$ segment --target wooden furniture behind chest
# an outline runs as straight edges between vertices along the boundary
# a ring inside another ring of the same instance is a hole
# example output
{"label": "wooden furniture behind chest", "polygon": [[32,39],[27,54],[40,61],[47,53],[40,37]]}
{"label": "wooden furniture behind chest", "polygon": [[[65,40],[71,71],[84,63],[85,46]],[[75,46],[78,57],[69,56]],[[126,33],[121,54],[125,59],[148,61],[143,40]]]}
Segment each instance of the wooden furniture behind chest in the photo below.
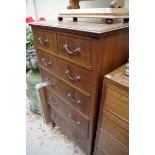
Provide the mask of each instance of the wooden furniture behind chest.
{"label": "wooden furniture behind chest", "polygon": [[126,62],[128,58],[128,24],[120,23],[115,23],[111,25],[103,24],[98,24],[79,22],[70,22],[66,21],[62,22],[49,22],[45,21],[45,22],[34,23],[30,24],[32,26],[35,42],[35,47],[37,50],[38,61],[43,81],[50,81],[50,85],[46,88],[46,100],[50,107],[51,120],[61,127],[65,134],[84,150],[84,152],[88,155],[92,154],[97,122],[97,110],[99,106],[100,91],[102,84],[102,80],[104,75]]}
{"label": "wooden furniture behind chest", "polygon": [[98,126],[94,155],[128,155],[129,153],[129,149],[128,151],[129,145],[129,100],[128,96],[129,92],[129,81],[128,76],[125,75],[125,65],[124,65],[109,74],[106,75],[104,81],[100,111]]}

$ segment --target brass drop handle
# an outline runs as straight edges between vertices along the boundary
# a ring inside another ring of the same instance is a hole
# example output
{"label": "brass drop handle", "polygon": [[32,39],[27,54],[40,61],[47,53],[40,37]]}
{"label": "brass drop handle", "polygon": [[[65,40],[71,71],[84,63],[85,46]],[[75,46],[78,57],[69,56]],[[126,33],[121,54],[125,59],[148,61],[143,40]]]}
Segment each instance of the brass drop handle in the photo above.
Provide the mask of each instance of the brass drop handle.
{"label": "brass drop handle", "polygon": [[67,69],[65,72],[67,75],[69,79],[73,81],[74,80],[80,80],[81,77],[78,75],[77,76],[73,78],[70,74],[70,71]]}
{"label": "brass drop handle", "polygon": [[76,121],[72,119],[72,118],[72,114],[68,114],[68,117],[71,118],[74,124],[78,125],[79,126],[81,124],[80,121]]}
{"label": "brass drop handle", "polygon": [[51,97],[49,97],[49,100],[53,103],[51,104],[57,105],[58,103]]}
{"label": "brass drop handle", "polygon": [[43,40],[42,37],[39,37],[38,39],[40,43],[40,44],[44,45],[48,43],[48,39]]}
{"label": "brass drop handle", "polygon": [[46,62],[45,58],[42,58],[41,60],[44,65],[47,66],[52,64],[52,62],[51,61],[47,62]]}
{"label": "brass drop handle", "polygon": [[68,47],[70,46],[66,43],[64,46],[65,50],[66,48],[67,53],[71,55],[75,53],[77,53],[77,54],[81,52],[81,49],[79,47],[72,51],[73,52],[69,51]]}
{"label": "brass drop handle", "polygon": [[70,91],[67,95],[68,98],[75,104],[81,104],[81,101],[78,99],[77,101],[73,99],[73,98]]}

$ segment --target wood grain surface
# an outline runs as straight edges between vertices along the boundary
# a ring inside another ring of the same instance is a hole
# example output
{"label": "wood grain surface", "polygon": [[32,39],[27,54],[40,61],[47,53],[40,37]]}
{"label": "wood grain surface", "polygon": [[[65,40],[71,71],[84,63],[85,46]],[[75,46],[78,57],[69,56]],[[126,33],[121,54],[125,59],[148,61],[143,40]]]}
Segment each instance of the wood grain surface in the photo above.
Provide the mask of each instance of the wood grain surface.
{"label": "wood grain surface", "polygon": [[98,123],[95,146],[94,155],[98,155],[102,154],[109,155],[128,155],[129,153],[129,84],[128,86],[129,81],[129,77],[125,75],[125,65],[123,65],[112,72],[106,75],[105,75],[102,92],[102,98],[100,106],[100,110]]}
{"label": "wood grain surface", "polygon": [[[44,22],[31,23],[34,34],[36,32],[42,32],[46,31],[42,41],[46,38],[54,37],[51,38],[55,39],[51,42],[51,46],[47,48],[36,44],[38,43],[35,41],[39,63],[39,67],[41,72],[43,81],[50,81],[51,85],[47,87],[46,101],[50,104],[51,114],[51,118],[57,125],[61,127],[65,134],[73,140],[87,155],[93,155],[96,132],[102,87],[102,82],[105,75],[123,64],[128,60],[129,50],[129,44],[128,40],[129,34],[129,28],[127,23],[118,22],[108,25],[103,22],[95,23],[87,22],[78,22],[76,23],[68,21],[61,22],[55,21],[42,21]],[[63,46],[67,43],[69,45],[68,49],[71,53],[78,48],[81,48],[81,53],[70,55]],[[76,78],[79,74],[82,80],[70,80]],[[68,68],[69,74],[64,73]],[[35,34],[35,40],[38,39]],[[53,103],[57,102],[58,106]],[[80,120],[81,126],[78,125]],[[50,97],[51,103],[49,100]]]}

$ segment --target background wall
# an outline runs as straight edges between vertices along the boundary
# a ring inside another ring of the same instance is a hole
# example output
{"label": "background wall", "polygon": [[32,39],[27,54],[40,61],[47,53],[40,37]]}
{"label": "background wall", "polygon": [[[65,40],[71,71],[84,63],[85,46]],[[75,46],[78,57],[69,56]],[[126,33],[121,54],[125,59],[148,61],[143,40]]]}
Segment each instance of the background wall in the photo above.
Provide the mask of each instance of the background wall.
{"label": "background wall", "polygon": [[32,0],[26,0],[26,17],[32,16],[35,20],[36,17],[36,13],[34,7],[34,1]]}
{"label": "background wall", "polygon": [[[41,17],[45,17],[47,20],[56,19],[57,19],[57,16],[60,11],[61,10],[66,9],[66,8],[69,4],[69,0],[27,0],[27,15],[30,16],[36,17],[37,19]],[[80,1],[80,7],[83,8],[94,8],[109,7],[110,3],[113,0],[89,0],[85,1]],[[124,0],[124,7],[128,7],[128,1],[130,0]]]}
{"label": "background wall", "polygon": [[36,17],[38,18],[43,16],[44,17],[48,20],[49,19],[56,19],[57,16],[60,11],[61,10],[65,9],[68,5],[69,1],[67,0],[34,0],[35,7],[36,13]]}

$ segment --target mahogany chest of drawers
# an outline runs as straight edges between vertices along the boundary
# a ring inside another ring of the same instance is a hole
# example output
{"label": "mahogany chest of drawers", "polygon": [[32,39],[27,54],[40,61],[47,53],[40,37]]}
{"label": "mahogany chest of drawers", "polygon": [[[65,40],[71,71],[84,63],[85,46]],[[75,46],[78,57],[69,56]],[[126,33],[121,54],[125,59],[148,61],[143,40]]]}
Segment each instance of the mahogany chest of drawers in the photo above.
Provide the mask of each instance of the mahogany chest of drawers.
{"label": "mahogany chest of drawers", "polygon": [[129,149],[128,151],[129,145],[129,97],[129,77],[125,75],[125,65],[121,66],[121,67],[110,73],[105,76],[104,81],[101,104],[100,109],[99,119],[98,126],[94,155],[128,155],[129,153]]}
{"label": "mahogany chest of drawers", "polygon": [[39,66],[43,81],[50,81],[50,85],[46,88],[46,101],[50,108],[50,113],[51,121],[57,123],[68,137],[81,147],[82,150],[88,155],[92,154],[94,145],[97,122],[97,116],[99,107],[101,92],[102,82],[104,75],[108,73],[126,62],[128,58],[128,23],[115,23],[111,25],[103,24],[65,21],[61,22],[53,21],[46,21],[30,24],[33,30],[33,31]]}

